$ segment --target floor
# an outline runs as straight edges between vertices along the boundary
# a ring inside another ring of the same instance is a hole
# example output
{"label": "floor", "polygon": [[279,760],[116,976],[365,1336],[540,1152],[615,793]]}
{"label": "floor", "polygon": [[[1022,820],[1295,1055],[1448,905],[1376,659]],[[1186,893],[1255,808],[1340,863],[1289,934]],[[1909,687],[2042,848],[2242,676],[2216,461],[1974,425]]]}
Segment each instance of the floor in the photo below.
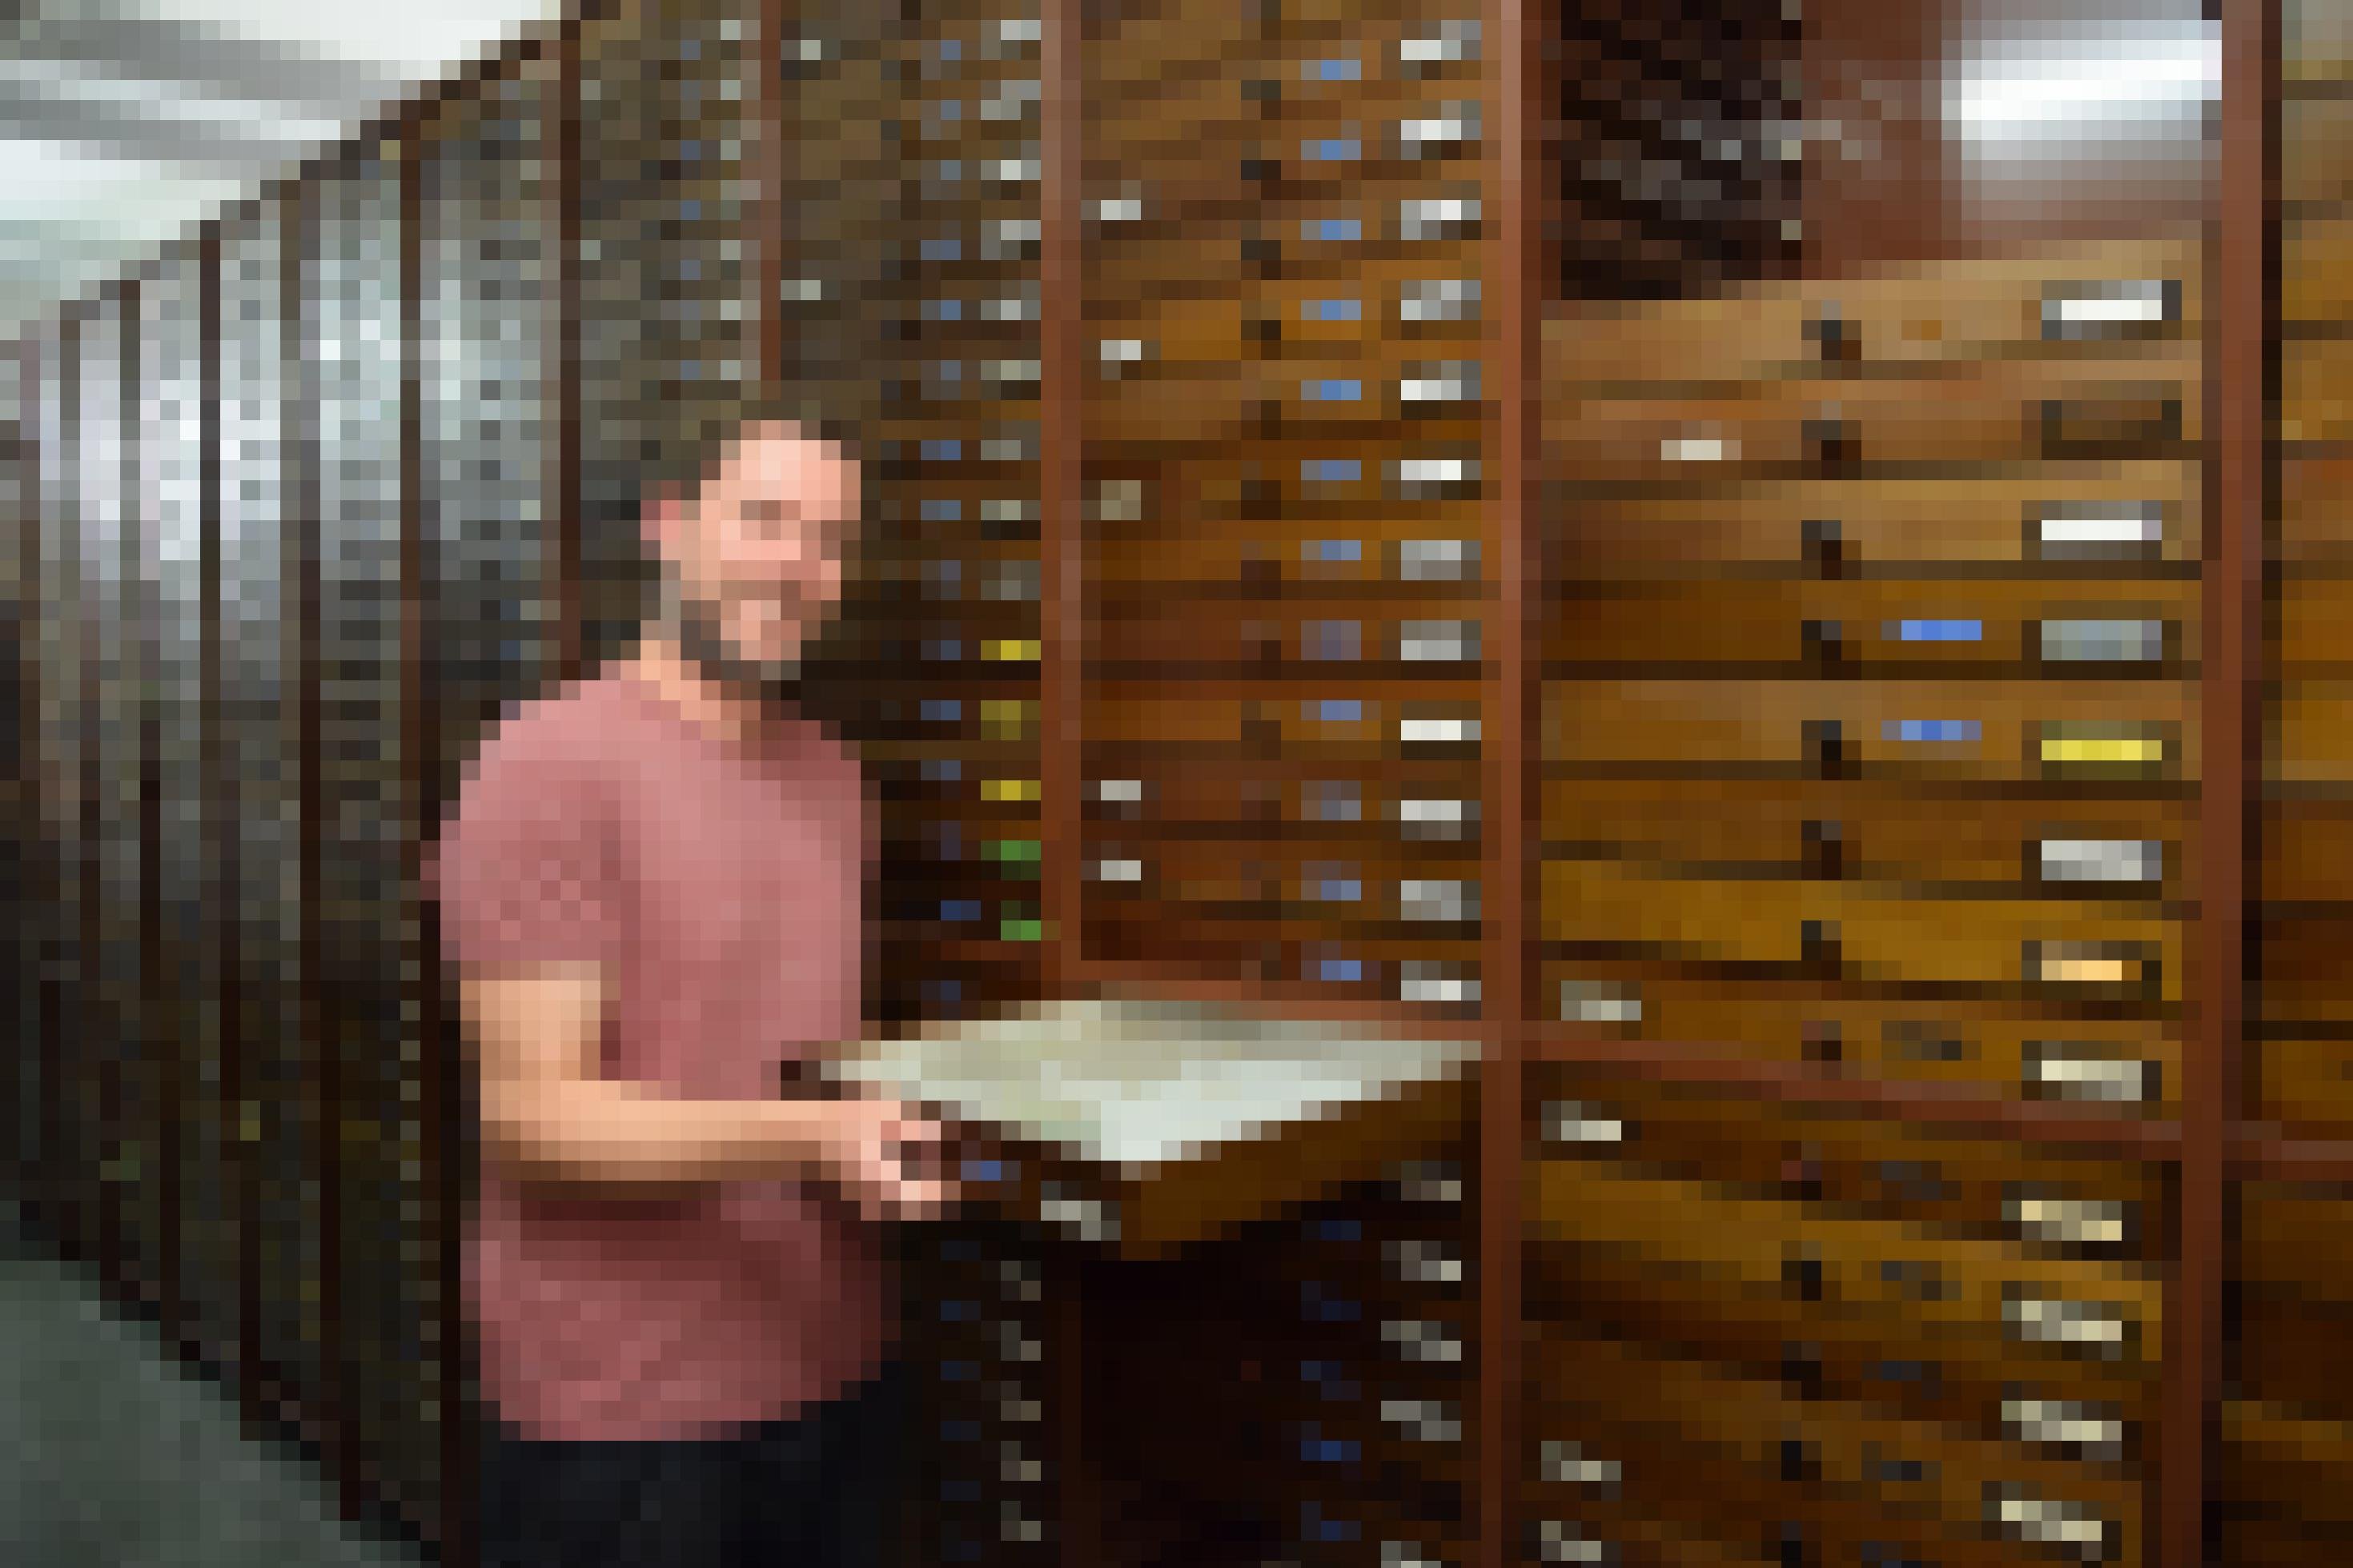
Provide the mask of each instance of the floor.
{"label": "floor", "polygon": [[411,1549],[373,1540],[337,1523],[319,1477],[307,1467],[243,1437],[235,1410],[216,1391],[184,1375],[156,1347],[151,1331],[112,1315],[74,1271],[47,1260],[15,1223],[14,1211],[0,1205],[0,1563],[26,1568],[414,1568],[421,1560]]}

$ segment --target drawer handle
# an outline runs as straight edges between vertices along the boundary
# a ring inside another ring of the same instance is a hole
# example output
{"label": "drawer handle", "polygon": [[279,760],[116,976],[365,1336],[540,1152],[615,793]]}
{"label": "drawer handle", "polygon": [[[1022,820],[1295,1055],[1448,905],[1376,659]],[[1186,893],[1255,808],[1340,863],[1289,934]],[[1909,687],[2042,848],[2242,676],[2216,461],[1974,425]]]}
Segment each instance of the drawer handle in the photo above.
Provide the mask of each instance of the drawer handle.
{"label": "drawer handle", "polygon": [[2160,502],[2131,503],[2052,503],[2039,509],[2033,520],[2031,543],[2043,559],[2145,559],[2154,554],[2163,542],[2163,509]]}
{"label": "drawer handle", "polygon": [[1616,1487],[1622,1482],[1622,1466],[1620,1461],[1588,1458],[1579,1443],[1567,1441],[1546,1441],[1543,1446],[1543,1461],[1546,1479],[1559,1483],[1586,1486]]}
{"label": "drawer handle", "polygon": [[1384,1249],[1395,1277],[1403,1281],[1417,1283],[1461,1283],[1465,1275],[1462,1261],[1449,1255],[1434,1244],[1412,1241],[1386,1244]]}
{"label": "drawer handle", "polygon": [[2131,1244],[2135,1234],[2136,1205],[2126,1202],[2059,1199],[2024,1194],[2004,1200],[2005,1221],[2027,1239],[2049,1245],[2119,1247]]}
{"label": "drawer handle", "polygon": [[1406,1428],[1409,1436],[1417,1440],[1427,1442],[1460,1442],[1461,1436],[1461,1421],[1451,1406],[1444,1401],[1384,1400],[1381,1408],[1382,1420],[1387,1424]]}
{"label": "drawer handle", "polygon": [[1398,47],[1398,63],[1408,65],[1475,61],[1481,58],[1482,24],[1478,19],[1440,22],[1437,33],[1421,37],[1400,39]]}
{"label": "drawer handle", "polygon": [[2105,1360],[2121,1360],[2133,1335],[2124,1310],[2111,1305],[2009,1293],[2004,1300],[2004,1324],[2013,1338],[2027,1342],[2078,1347]]}
{"label": "drawer handle", "polygon": [[1996,1484],[1987,1487],[1986,1519],[2010,1539],[2037,1544],[2076,1547],[2086,1552],[2091,1561],[2105,1561],[2109,1552],[2109,1526],[2089,1508],[2052,1500],[2021,1486]]}
{"label": "drawer handle", "polygon": [[2045,341],[2082,341],[2128,335],[2134,329],[2180,321],[2182,314],[2182,289],[2179,279],[2147,279],[2051,284],[2044,289],[2042,302],[2042,335]]}
{"label": "drawer handle", "polygon": [[1401,1359],[1420,1363],[1460,1363],[1463,1356],[1462,1342],[1447,1334],[1442,1324],[1430,1321],[1403,1320],[1384,1321],[1383,1337],[1385,1342],[1398,1346]]}
{"label": "drawer handle", "polygon": [[2097,1047],[2088,1045],[2078,1047],[2062,1042],[2029,1042],[2025,1047],[2024,1076],[2027,1085],[2062,1100],[2124,1103],[2142,1103],[2153,1098],[2159,1085],[2159,1064],[2147,1059],[2112,1059],[2095,1054]]}
{"label": "drawer handle", "polygon": [[1599,1114],[1594,1107],[1577,1101],[1558,1101],[1546,1106],[1546,1138],[1556,1143],[1589,1144],[1620,1144],[1626,1141],[1626,1124],[1622,1119]]}
{"label": "drawer handle", "polygon": [[2038,841],[2042,879],[2047,882],[2081,883],[2143,883],[2159,881],[2163,876],[2164,842],[2157,840],[2094,839],[2045,839]]}
{"label": "drawer handle", "polygon": [[1116,1205],[1092,1200],[1062,1197],[1043,1199],[1040,1205],[1041,1217],[1050,1224],[1060,1226],[1067,1233],[1089,1242],[1116,1240],[1121,1233]]}
{"label": "drawer handle", "polygon": [[1556,1521],[1544,1521],[1539,1523],[1538,1537],[1541,1560],[1546,1563],[1613,1564],[1619,1561],[1619,1553],[1614,1544],[1587,1535],[1576,1524]]}
{"label": "drawer handle", "polygon": [[2001,1416],[2010,1440],[2023,1444],[2063,1447],[2101,1457],[2113,1457],[2121,1454],[2125,1433],[2124,1423],[2113,1415],[2114,1406],[2078,1401],[2019,1399],[2003,1401]]}

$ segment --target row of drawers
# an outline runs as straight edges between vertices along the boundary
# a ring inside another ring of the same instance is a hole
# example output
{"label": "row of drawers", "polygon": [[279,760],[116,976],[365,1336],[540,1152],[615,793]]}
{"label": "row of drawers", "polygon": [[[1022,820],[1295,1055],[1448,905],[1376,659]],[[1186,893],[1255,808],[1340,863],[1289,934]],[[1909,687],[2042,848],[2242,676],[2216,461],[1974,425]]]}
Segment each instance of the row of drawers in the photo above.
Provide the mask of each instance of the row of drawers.
{"label": "row of drawers", "polygon": [[[2194,679],[2201,589],[2197,584],[2012,582],[1968,585],[1926,582],[1774,583],[1729,580],[1648,585],[1565,585],[1535,650],[1549,667],[1634,673],[1656,665],[1792,666],[1856,677],[1980,673],[2070,679],[2090,672]],[[1217,666],[1298,677],[1324,665],[1477,665],[1486,648],[1480,600],[1431,584],[1376,589],[1412,601],[1403,614],[1366,615],[1366,595],[1296,592],[1275,604],[1240,593],[1204,594],[1113,582],[1092,595],[1090,664],[1118,668]],[[2286,659],[2344,659],[2352,649],[2337,646],[2353,584],[2312,581],[2285,587],[2278,614],[2280,655]]]}
{"label": "row of drawers", "polygon": [[[1574,776],[1607,776],[1606,770],[1743,769],[1787,779],[1873,777],[1891,770],[1928,784],[2171,784],[2197,779],[2199,740],[2195,695],[2158,683],[2085,680],[2063,684],[2006,681],[1822,682],[1755,680],[1620,680],[1546,690],[1538,736],[1540,760]],[[1336,674],[1323,681],[1233,682],[1234,697],[1208,696],[1198,683],[1165,695],[1146,682],[1100,681],[1085,717],[1098,747],[1296,749],[1297,759],[1340,762],[1395,746],[1477,746],[1482,734],[1480,703],[1451,695],[1462,684],[1427,678],[1383,680]],[[2328,725],[2353,699],[2353,683],[2310,683],[2305,699],[2282,715],[2282,777],[2341,776],[2353,767],[2353,728]]]}
{"label": "row of drawers", "polygon": [[[1540,761],[1565,778],[1601,779],[1635,769],[1694,777],[1711,770],[1736,769],[1752,780],[1915,779],[1925,784],[2176,785],[2198,781],[2202,747],[2196,690],[2178,684],[2098,679],[2051,682],[1951,679],[1937,680],[1618,679],[1550,685],[1543,696],[1537,741]],[[1481,704],[1460,694],[1466,683],[1427,675],[1385,679],[1337,671],[1322,680],[1233,679],[1168,687],[1103,677],[1085,717],[1098,748],[1135,748],[1137,754],[1272,747],[1304,762],[1368,761],[1402,746],[1407,757],[1455,754],[1411,747],[1477,747],[1483,732]],[[2353,680],[2313,678],[2297,682],[2274,708],[2276,741],[2266,775],[2280,784],[2337,783],[2353,776]]]}

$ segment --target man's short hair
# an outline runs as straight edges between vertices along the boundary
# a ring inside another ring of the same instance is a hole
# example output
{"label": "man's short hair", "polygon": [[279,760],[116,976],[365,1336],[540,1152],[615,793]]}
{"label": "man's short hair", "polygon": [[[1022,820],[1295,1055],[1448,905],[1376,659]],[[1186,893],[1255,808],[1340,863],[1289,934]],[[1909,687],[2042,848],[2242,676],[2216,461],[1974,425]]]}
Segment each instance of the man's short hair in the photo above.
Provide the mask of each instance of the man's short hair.
{"label": "man's short hair", "polygon": [[724,420],[705,420],[694,429],[661,443],[652,460],[646,489],[656,501],[676,500],[690,505],[710,481],[715,479],[746,437],[780,426],[786,433],[834,445],[848,458],[855,455],[848,432],[813,415],[805,398],[779,395],[746,399],[735,405]]}

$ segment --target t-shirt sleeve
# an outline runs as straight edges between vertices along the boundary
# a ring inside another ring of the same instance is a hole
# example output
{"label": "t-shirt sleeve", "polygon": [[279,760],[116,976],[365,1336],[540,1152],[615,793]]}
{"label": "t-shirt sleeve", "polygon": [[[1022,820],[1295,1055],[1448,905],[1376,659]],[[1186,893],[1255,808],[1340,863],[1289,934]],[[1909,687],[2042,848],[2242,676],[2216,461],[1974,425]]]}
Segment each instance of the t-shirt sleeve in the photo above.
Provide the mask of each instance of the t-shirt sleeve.
{"label": "t-shirt sleeve", "polygon": [[461,789],[456,810],[426,859],[427,890],[439,904],[443,950],[451,963],[467,967],[564,962],[617,963],[621,955],[628,892],[612,819],[588,770],[578,762],[533,755],[492,744],[478,770]]}

